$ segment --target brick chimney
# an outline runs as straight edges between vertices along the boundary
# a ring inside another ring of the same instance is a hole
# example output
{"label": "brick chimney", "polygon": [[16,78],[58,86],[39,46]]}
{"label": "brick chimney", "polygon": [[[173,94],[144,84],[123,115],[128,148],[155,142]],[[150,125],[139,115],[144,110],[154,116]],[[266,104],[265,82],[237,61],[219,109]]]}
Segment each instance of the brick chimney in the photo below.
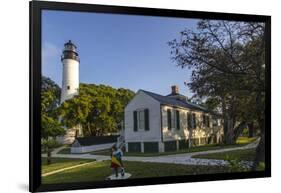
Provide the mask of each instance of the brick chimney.
{"label": "brick chimney", "polygon": [[173,85],[172,87],[171,85],[171,94],[174,95],[178,95],[179,93],[179,89],[177,85]]}

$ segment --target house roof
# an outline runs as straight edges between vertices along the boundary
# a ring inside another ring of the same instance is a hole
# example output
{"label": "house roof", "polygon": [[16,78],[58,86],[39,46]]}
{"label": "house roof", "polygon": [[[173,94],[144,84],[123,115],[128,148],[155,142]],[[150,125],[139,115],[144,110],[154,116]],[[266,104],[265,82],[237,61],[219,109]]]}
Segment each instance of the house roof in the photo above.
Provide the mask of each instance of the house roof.
{"label": "house roof", "polygon": [[82,137],[78,137],[77,136],[76,141],[78,141],[81,146],[88,146],[101,144],[112,143],[117,142],[117,137],[118,139],[119,135],[114,135],[112,136],[96,136]]}
{"label": "house roof", "polygon": [[166,95],[167,97],[172,96],[176,96],[185,97],[185,98],[187,97],[181,94],[171,94],[173,93]]}
{"label": "house roof", "polygon": [[169,95],[165,96],[161,95],[151,92],[143,90],[139,90],[145,93],[161,103],[162,104],[174,106],[186,108],[194,110],[204,111],[205,112],[212,113],[212,112],[208,110],[208,109],[196,104],[192,103],[188,101],[185,101],[171,97],[168,97],[172,95]]}

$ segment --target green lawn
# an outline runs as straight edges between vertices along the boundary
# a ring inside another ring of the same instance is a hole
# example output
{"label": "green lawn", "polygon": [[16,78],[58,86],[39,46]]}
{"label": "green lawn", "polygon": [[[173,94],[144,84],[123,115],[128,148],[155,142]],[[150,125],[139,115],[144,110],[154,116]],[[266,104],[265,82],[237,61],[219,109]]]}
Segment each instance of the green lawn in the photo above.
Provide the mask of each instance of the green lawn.
{"label": "green lawn", "polygon": [[248,144],[253,142],[258,138],[256,137],[249,138],[247,137],[238,137],[237,141],[235,142],[238,144]]}
{"label": "green lawn", "polygon": [[[192,175],[200,174],[215,173],[219,173],[230,172],[229,167],[217,166],[191,166],[185,165],[156,163],[142,162],[135,162],[123,161],[127,172],[131,173],[133,178],[159,177],[164,176]],[[110,161],[103,161],[99,162],[94,162],[91,164],[68,170],[62,172],[47,176],[42,178],[42,183],[45,184],[60,183],[64,183],[92,181],[101,181],[105,180],[108,176],[112,174],[110,166]]]}
{"label": "green lawn", "polygon": [[68,167],[85,163],[90,162],[95,160],[89,159],[78,159],[60,158],[52,158],[52,164],[48,165],[47,166],[47,162],[46,158],[42,158],[42,174],[50,172],[64,168]]}
{"label": "green lawn", "polygon": [[213,153],[201,155],[197,155],[193,156],[193,158],[197,158],[212,159],[229,160],[238,160],[253,161],[255,157],[255,149],[253,148],[254,149],[238,150],[231,151],[219,153]]}

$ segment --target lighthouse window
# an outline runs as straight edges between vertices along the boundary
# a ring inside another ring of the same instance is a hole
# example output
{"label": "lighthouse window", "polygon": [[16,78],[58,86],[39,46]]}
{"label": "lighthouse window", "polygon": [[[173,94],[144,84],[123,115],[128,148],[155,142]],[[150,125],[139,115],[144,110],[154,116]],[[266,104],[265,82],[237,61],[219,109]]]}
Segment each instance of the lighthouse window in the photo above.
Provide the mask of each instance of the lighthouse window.
{"label": "lighthouse window", "polygon": [[70,88],[70,86],[67,86],[68,91]]}

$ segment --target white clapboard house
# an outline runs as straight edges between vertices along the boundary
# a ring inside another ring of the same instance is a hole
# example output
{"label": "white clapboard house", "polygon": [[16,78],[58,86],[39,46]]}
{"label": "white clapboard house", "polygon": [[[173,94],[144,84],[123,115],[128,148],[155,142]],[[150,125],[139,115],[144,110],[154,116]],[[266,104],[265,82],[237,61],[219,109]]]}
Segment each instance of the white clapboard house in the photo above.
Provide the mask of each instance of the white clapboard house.
{"label": "white clapboard house", "polygon": [[212,143],[219,143],[223,134],[221,120],[219,115],[212,113],[205,108],[187,101],[186,97],[180,94],[177,86],[172,86],[172,91],[170,95],[165,96],[142,90],[139,90],[131,101],[127,105],[125,108],[125,125],[123,135],[126,146],[126,151],[131,152],[158,152],[173,151],[190,147],[196,145],[200,145]]}

